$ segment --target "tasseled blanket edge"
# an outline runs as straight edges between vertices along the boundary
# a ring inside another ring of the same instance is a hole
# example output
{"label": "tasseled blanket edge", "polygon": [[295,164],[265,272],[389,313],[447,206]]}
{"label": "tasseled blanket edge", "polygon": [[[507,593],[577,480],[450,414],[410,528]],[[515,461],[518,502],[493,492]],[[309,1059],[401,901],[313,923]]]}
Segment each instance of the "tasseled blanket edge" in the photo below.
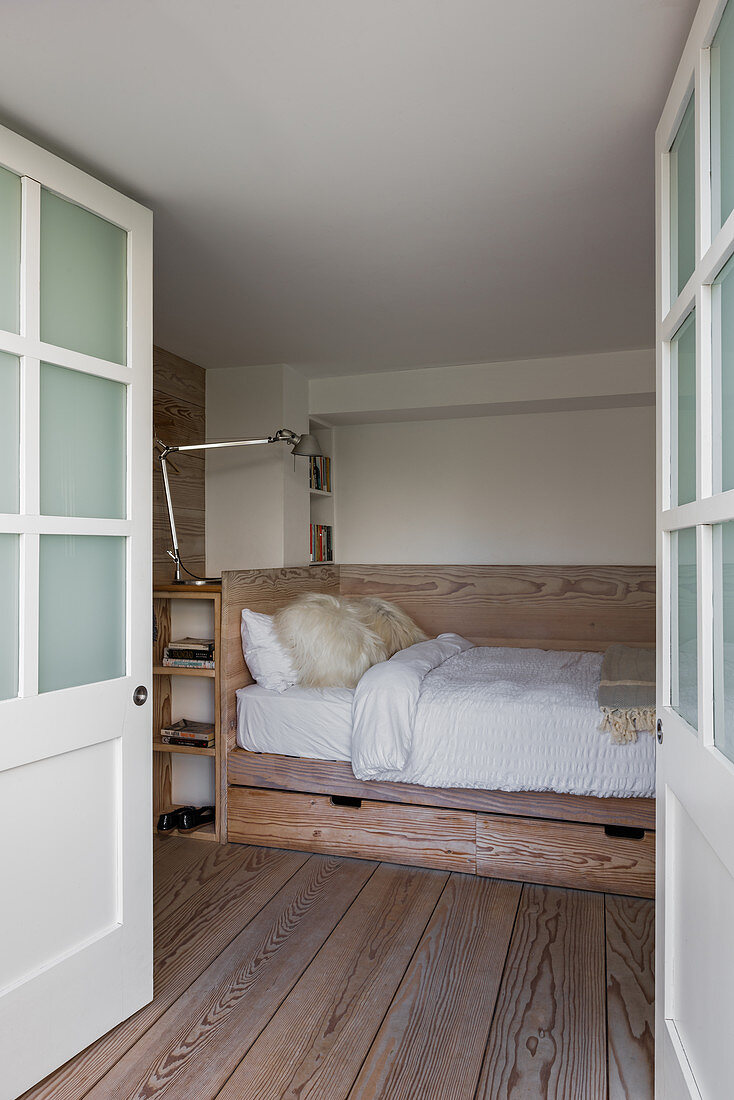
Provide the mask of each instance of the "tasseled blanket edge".
{"label": "tasseled blanket edge", "polygon": [[602,721],[598,728],[603,732],[611,733],[612,740],[615,744],[636,743],[638,732],[646,731],[652,734],[655,728],[656,707],[611,708],[603,705],[600,709],[603,716]]}

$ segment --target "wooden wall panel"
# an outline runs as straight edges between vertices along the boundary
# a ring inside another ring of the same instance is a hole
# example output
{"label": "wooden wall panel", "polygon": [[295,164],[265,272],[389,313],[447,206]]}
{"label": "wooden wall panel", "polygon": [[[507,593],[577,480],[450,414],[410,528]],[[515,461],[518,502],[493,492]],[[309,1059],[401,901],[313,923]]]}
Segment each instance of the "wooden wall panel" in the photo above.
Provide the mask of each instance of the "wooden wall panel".
{"label": "wooden wall panel", "polygon": [[479,645],[507,645],[567,649],[602,650],[614,642],[653,645],[655,638],[655,569],[651,566],[393,566],[341,565],[341,593],[353,595],[374,595],[389,599],[405,609],[429,635],[454,630]]}
{"label": "wooden wall panel", "polygon": [[[206,436],[205,409],[206,382],[204,368],[154,346],[153,400],[154,434],[167,443],[188,444],[205,441]],[[169,462],[171,485],[179,543],[183,561],[194,573],[205,574],[205,464],[204,453],[174,456]],[[154,584],[169,583],[173,575],[172,563],[167,553],[171,541],[159,463],[154,453],[153,464],[153,568]]]}

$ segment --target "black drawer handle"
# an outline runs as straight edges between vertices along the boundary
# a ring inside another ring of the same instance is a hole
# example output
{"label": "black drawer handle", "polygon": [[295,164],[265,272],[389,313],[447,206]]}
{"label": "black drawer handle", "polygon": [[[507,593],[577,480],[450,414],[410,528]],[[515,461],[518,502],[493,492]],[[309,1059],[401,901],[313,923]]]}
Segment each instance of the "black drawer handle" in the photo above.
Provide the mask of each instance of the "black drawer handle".
{"label": "black drawer handle", "polygon": [[362,805],[362,799],[354,797],[344,796],[331,796],[330,799],[331,804],[336,807],[345,807],[349,808],[360,809]]}
{"label": "black drawer handle", "polygon": [[607,836],[615,838],[623,838],[635,840],[642,840],[645,834],[645,830],[641,828],[618,825],[604,825],[604,831]]}

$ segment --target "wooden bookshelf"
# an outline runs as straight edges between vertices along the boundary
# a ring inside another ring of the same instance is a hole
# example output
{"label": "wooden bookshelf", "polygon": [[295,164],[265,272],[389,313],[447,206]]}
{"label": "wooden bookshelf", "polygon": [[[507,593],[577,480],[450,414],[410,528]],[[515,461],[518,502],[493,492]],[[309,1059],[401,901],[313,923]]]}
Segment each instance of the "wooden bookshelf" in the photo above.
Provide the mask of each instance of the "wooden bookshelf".
{"label": "wooden bookshelf", "polygon": [[[176,808],[172,795],[172,757],[176,754],[211,757],[215,759],[215,823],[186,831],[172,830],[164,835],[180,835],[221,842],[223,834],[222,786],[224,779],[225,756],[222,743],[220,708],[221,628],[221,587],[217,585],[196,586],[178,585],[156,586],[153,595],[153,608],[157,629],[157,636],[154,642],[153,685],[153,826],[155,830],[159,815],[166,810]],[[171,723],[172,680],[176,677],[190,677],[214,681],[214,717],[215,743],[213,748],[165,744],[160,741],[160,730]],[[215,669],[168,667],[162,665],[164,649],[171,639],[171,606],[173,600],[207,600],[213,603],[215,655]]]}

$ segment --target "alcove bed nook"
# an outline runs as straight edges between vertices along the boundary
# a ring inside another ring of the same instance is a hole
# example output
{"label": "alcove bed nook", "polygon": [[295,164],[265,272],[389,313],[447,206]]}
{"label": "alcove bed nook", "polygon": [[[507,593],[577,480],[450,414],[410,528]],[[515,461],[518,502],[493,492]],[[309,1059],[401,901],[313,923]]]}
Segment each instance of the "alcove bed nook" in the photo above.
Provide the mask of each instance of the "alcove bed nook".
{"label": "alcove bed nook", "polygon": [[236,690],[254,682],[244,661],[240,636],[242,608],[271,614],[304,592],[383,597],[402,607],[429,636],[455,631],[477,645],[601,652],[612,644],[655,645],[655,569],[647,566],[325,566],[223,572],[221,709],[226,747],[219,782],[229,841],[382,860],[509,879],[647,897],[654,895],[655,799],[596,797],[548,792],[494,791],[357,780],[348,761],[329,761],[248,751],[237,744]]}

